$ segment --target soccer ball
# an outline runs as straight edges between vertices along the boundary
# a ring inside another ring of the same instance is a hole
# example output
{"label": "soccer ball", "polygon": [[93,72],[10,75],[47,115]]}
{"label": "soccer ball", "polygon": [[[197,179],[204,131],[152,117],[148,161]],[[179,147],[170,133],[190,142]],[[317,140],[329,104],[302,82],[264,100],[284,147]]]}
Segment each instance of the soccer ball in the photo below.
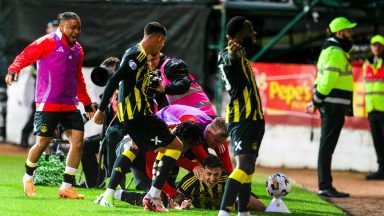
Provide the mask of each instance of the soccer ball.
{"label": "soccer ball", "polygon": [[291,186],[289,182],[287,177],[284,174],[278,173],[270,176],[266,182],[266,189],[269,194],[273,197],[281,197],[285,196],[290,192],[291,188]]}

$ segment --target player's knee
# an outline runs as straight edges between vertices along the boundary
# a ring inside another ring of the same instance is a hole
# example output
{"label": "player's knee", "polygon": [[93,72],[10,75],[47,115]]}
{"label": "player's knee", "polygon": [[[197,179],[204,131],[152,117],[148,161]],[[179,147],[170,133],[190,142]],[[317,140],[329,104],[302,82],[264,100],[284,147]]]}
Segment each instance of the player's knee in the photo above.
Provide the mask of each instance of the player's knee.
{"label": "player's knee", "polygon": [[245,165],[238,167],[243,170],[248,174],[246,175],[250,175],[253,174],[255,169],[254,165],[250,164],[245,164]]}
{"label": "player's knee", "polygon": [[34,147],[35,148],[39,149],[39,150],[43,151],[47,148],[50,143],[51,139],[50,137],[45,137],[43,138],[39,138],[37,139],[35,144]]}
{"label": "player's knee", "polygon": [[242,163],[240,162],[237,167],[237,168],[242,170],[248,175],[250,175],[254,173],[255,167],[254,163],[250,162],[246,163],[248,162],[244,162]]}
{"label": "player's knee", "polygon": [[247,154],[244,154],[237,156],[237,161],[236,159],[237,164],[236,168],[240,169],[247,173],[247,175],[250,175],[254,173],[255,168],[255,164],[256,158],[252,155]]}

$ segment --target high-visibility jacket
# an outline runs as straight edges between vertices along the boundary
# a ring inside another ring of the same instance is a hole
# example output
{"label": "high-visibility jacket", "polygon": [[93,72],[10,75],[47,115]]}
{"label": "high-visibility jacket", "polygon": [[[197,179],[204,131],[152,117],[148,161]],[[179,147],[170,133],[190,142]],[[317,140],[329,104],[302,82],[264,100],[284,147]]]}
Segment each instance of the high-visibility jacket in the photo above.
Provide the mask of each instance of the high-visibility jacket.
{"label": "high-visibility jacket", "polygon": [[344,52],[342,48],[338,46],[328,46],[321,51],[317,66],[317,77],[315,81],[315,93],[313,98],[313,102],[319,109],[322,112],[330,114],[334,114],[353,115],[352,103],[353,93],[353,81],[352,68],[349,62],[349,57],[348,53]]}
{"label": "high-visibility jacket", "polygon": [[373,111],[380,111],[384,112],[384,70],[383,59],[380,57],[375,65],[371,64],[368,60],[364,63],[363,68],[365,80],[365,96],[366,112],[369,113]]}

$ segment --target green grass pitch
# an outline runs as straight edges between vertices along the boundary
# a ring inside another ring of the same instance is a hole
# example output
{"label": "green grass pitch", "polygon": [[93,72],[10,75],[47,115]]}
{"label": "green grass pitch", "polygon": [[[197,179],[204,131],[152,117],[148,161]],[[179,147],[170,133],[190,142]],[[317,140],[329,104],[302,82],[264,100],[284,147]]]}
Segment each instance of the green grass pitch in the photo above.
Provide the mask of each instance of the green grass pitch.
{"label": "green grass pitch", "polygon": [[[58,198],[58,187],[36,186],[37,197],[33,198],[28,198],[24,195],[22,187],[22,178],[24,170],[25,157],[15,156],[0,156],[0,215],[36,215],[40,216],[69,215],[87,215],[91,216],[102,215],[156,215],[163,214],[171,216],[178,215],[182,216],[193,215],[217,215],[217,210],[204,210],[196,209],[180,211],[178,210],[171,210],[167,213],[144,212],[142,207],[132,206],[124,202],[119,201],[115,201],[116,208],[108,208],[102,207],[93,203],[95,197],[104,191],[100,189],[77,189],[80,193],[85,195],[85,200],[70,200]],[[292,213],[292,215],[345,215],[341,210],[321,199],[315,194],[299,187],[296,185],[292,185],[292,190],[283,200]],[[267,193],[265,189],[265,183],[267,176],[260,174],[256,174],[252,184],[252,191],[258,195],[265,204],[269,204],[271,198]],[[280,215],[275,213],[257,213],[257,215]],[[250,214],[255,215],[255,211]],[[232,213],[232,215],[237,215],[237,213]]]}

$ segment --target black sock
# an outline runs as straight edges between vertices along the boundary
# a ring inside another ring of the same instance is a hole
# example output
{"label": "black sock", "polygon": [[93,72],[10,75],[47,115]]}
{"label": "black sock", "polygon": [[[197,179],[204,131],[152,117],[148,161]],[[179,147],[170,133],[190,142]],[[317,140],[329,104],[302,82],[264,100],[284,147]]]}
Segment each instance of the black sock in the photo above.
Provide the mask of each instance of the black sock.
{"label": "black sock", "polygon": [[243,184],[240,189],[238,197],[239,202],[238,205],[238,212],[248,212],[249,210],[248,205],[250,197],[251,191],[251,183],[243,183]]}
{"label": "black sock", "polygon": [[64,173],[63,176],[63,181],[66,183],[68,183],[72,185],[73,186],[77,185],[76,184],[75,175],[71,175],[71,174]]}
{"label": "black sock", "polygon": [[164,155],[158,165],[158,169],[159,175],[155,177],[155,179],[153,185],[156,188],[161,190],[165,182],[168,178],[171,170],[175,164],[176,160],[170,156]]}
{"label": "black sock", "polygon": [[231,178],[228,178],[227,183],[226,181],[225,189],[222,200],[220,208],[220,210],[223,210],[229,212],[235,202],[237,196],[239,192],[242,185],[241,182]]}
{"label": "black sock", "polygon": [[172,187],[176,188],[176,180],[179,172],[179,168],[178,166],[174,166],[172,170],[171,168],[170,174],[168,178],[167,183]]}
{"label": "black sock", "polygon": [[34,172],[37,168],[37,166],[33,167],[28,166],[27,163],[25,163],[26,173],[31,176],[33,176]]}
{"label": "black sock", "polygon": [[132,163],[130,159],[126,156],[122,154],[116,160],[114,164],[114,167],[111,176],[108,186],[108,188],[113,189],[115,190],[117,186],[121,183],[129,169]]}
{"label": "black sock", "polygon": [[123,201],[128,203],[132,205],[141,206],[142,206],[142,202],[146,194],[144,193],[140,193],[129,191],[123,191],[121,195],[121,201]]}

